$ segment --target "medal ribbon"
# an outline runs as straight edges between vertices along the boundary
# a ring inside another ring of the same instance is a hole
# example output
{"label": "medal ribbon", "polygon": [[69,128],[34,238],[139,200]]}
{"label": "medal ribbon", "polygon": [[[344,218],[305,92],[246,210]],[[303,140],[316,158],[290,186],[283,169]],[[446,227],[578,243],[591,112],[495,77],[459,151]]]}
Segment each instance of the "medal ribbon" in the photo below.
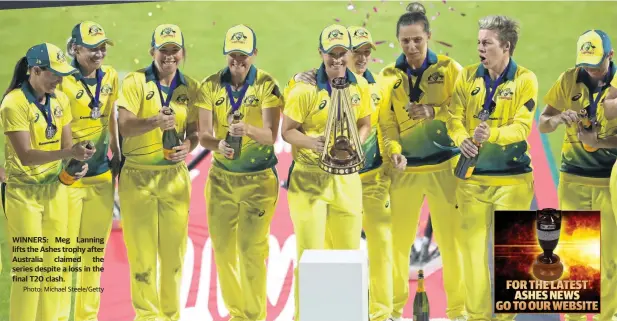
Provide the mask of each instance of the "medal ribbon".
{"label": "medal ribbon", "polygon": [[89,105],[90,108],[100,107],[100,95],[103,76],[103,74],[100,68],[96,70],[96,79],[97,83],[96,86],[95,95],[93,95],[83,77],[80,80],[87,93],[91,100],[91,102]]}

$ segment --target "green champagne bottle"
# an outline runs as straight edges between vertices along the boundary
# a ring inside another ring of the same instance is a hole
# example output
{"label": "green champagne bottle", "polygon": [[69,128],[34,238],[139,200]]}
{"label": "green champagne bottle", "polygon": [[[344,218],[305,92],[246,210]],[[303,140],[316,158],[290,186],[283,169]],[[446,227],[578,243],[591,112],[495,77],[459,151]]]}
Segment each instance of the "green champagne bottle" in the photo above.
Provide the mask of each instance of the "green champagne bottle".
{"label": "green champagne bottle", "polygon": [[424,277],[423,270],[419,270],[418,275],[418,285],[413,304],[413,321],[429,321],[429,314],[430,314],[428,297],[425,291],[424,284]]}
{"label": "green champagne bottle", "polygon": [[[73,158],[68,163],[58,176],[60,182],[67,186],[73,185],[77,180],[74,175],[81,172],[83,167],[87,163],[84,161],[80,161]],[[86,149],[92,150],[94,147],[91,141],[88,141],[85,146]]]}
{"label": "green champagne bottle", "polygon": [[[473,143],[477,146],[478,150],[478,154],[476,156],[469,158],[465,156],[461,153],[461,154],[454,172],[456,177],[464,180],[471,177],[476,166],[478,161],[481,144],[472,139]],[[490,114],[487,110],[483,110],[479,113],[478,117],[480,121],[484,122],[489,119]]]}
{"label": "green champagne bottle", "polygon": [[[234,151],[233,155],[231,159],[234,160],[239,158],[241,154],[242,144],[242,137],[240,136],[233,136],[228,132],[225,140],[226,142]],[[239,110],[237,110],[233,113],[232,118],[232,124],[235,124],[240,122],[241,118],[241,114]]]}
{"label": "green champagne bottle", "polygon": [[[162,139],[164,158],[171,161],[171,155],[177,151],[173,149],[181,144],[180,138],[179,140],[176,129],[172,128],[164,131]],[[174,112],[169,108],[165,108],[161,111],[166,115],[170,115]]]}

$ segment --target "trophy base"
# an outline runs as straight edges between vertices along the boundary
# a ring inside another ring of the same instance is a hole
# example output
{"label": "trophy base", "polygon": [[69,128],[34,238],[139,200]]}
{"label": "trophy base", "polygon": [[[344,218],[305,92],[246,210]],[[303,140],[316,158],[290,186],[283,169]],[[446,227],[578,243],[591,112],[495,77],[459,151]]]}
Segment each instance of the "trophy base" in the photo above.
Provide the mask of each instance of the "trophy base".
{"label": "trophy base", "polygon": [[340,165],[327,158],[326,158],[325,162],[319,162],[319,167],[326,172],[331,174],[340,175],[346,175],[355,173],[360,171],[364,166],[364,161],[353,160],[348,164],[342,164]]}
{"label": "trophy base", "polygon": [[532,265],[532,272],[535,277],[540,280],[547,281],[554,281],[558,279],[563,275],[564,269],[563,263],[561,262],[559,257],[555,254],[552,255],[551,260],[554,263],[543,263],[544,254],[540,254],[536,259]]}

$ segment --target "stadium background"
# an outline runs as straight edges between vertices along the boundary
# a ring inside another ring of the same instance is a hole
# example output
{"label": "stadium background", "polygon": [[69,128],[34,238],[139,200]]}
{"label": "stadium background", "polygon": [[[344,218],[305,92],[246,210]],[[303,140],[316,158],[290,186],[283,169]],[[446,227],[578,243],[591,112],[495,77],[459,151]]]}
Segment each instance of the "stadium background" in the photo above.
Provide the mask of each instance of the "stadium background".
{"label": "stadium background", "polygon": [[[395,36],[395,24],[408,2],[391,1],[271,2],[152,2],[75,6],[80,3],[52,2],[39,2],[0,2],[1,9],[47,6],[43,8],[0,11],[0,39],[4,40],[0,56],[4,66],[0,70],[0,85],[8,85],[15,63],[31,45],[42,42],[51,42],[63,48],[73,26],[81,20],[93,20],[101,24],[117,46],[109,48],[106,63],[113,65],[122,74],[145,66],[151,62],[148,52],[152,30],[160,23],[177,23],[184,32],[188,58],[181,68],[185,73],[199,80],[223,67],[222,44],[225,31],[233,25],[242,23],[251,26],[257,34],[259,52],[255,65],[273,74],[282,86],[294,73],[318,66],[317,41],[320,30],[328,24],[367,25],[378,44],[370,69],[377,72],[401,53]],[[588,29],[594,28],[606,30],[615,42],[617,2],[469,2],[440,0],[424,3],[434,33],[429,45],[435,52],[450,55],[463,65],[478,62],[476,47],[477,21],[482,16],[493,14],[507,14],[521,22],[521,33],[514,57],[518,63],[533,70],[539,79],[540,106],[544,106],[541,98],[561,72],[573,65],[577,36]],[[203,190],[210,161],[209,156],[191,172],[193,187],[189,233],[190,237],[184,273],[183,298],[186,307],[182,320],[220,320],[228,318],[217,285],[206,221]],[[286,191],[281,189],[280,200],[272,226],[268,292],[269,306],[268,320],[290,321],[293,314],[293,300],[290,294],[295,250],[295,242],[286,200]],[[132,320],[133,314],[130,303],[128,266],[121,230],[116,229],[112,233],[106,253],[102,285],[105,289],[99,320],[104,321]],[[557,207],[556,189],[563,128],[550,135],[541,135],[534,125],[530,140],[535,177],[536,191],[533,207]],[[10,282],[7,238],[4,221],[0,219],[0,242],[4,269],[0,277],[0,321],[7,320]],[[427,278],[427,289],[431,305],[431,318],[445,318],[441,271],[437,270]],[[280,161],[278,167],[281,178],[286,179],[290,160],[289,147],[278,138],[276,151]],[[519,315],[517,321],[558,320],[557,315]],[[409,318],[411,310],[408,304],[404,315]],[[425,224],[427,213],[425,208],[421,225]],[[190,156],[189,161],[198,154],[198,149]],[[410,281],[413,291],[416,282]]]}

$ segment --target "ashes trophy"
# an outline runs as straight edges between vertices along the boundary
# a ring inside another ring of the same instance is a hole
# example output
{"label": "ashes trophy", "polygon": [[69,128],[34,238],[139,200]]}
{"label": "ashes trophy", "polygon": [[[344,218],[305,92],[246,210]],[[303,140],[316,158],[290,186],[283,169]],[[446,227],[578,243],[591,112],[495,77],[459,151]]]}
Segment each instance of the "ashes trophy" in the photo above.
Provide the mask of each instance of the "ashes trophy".
{"label": "ashes trophy", "polygon": [[543,209],[537,211],[536,226],[539,243],[543,251],[536,259],[532,265],[532,271],[534,276],[538,279],[545,281],[553,281],[558,279],[563,275],[564,267],[559,256],[553,253],[558,243],[560,234],[562,217],[561,212],[555,209]]}
{"label": "ashes trophy", "polygon": [[349,83],[346,78],[340,77],[333,79],[332,84],[331,100],[326,127],[324,149],[320,158],[319,167],[323,170],[329,173],[339,175],[345,175],[355,173],[359,171],[363,168],[365,159],[357,127],[356,117],[351,104],[349,88]]}

